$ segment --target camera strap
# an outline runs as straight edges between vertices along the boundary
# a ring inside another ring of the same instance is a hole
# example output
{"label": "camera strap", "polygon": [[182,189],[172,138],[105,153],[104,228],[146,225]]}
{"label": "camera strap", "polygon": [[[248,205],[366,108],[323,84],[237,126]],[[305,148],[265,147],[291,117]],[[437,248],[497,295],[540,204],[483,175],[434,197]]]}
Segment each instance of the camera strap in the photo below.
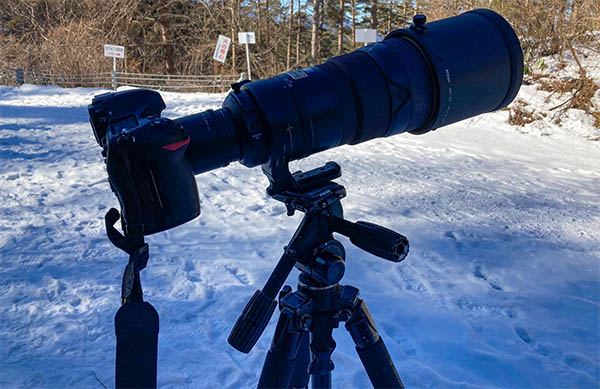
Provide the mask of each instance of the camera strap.
{"label": "camera strap", "polygon": [[113,208],[107,212],[105,219],[108,238],[114,245],[129,254],[129,260],[124,272],[122,282],[121,300],[122,304],[115,316],[115,333],[117,338],[116,353],[116,373],[115,384],[116,388],[157,388],[157,363],[159,320],[159,315],[151,304],[143,301],[143,293],[140,277],[140,271],[146,267],[149,256],[148,245],[144,242],[142,229],[128,229],[129,234],[123,235],[113,226],[120,218],[120,213]]}

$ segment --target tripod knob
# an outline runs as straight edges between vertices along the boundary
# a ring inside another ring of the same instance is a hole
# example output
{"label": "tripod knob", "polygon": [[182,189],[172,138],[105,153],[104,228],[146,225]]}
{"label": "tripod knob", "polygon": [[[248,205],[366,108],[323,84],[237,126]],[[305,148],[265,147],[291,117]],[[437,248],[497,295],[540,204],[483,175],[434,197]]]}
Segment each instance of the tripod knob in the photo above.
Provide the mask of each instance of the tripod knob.
{"label": "tripod knob", "polygon": [[327,285],[333,285],[338,283],[342,278],[345,272],[345,251],[343,246],[339,241],[332,239],[319,246],[314,255],[311,268],[310,266],[311,275],[314,279]]}
{"label": "tripod knob", "polygon": [[406,237],[394,231],[372,223],[361,221],[354,223],[337,217],[332,219],[334,231],[342,234],[350,238],[351,243],[360,248],[378,257],[395,262],[401,262],[407,256],[409,249],[409,242]]}
{"label": "tripod knob", "polygon": [[400,262],[406,258],[409,250],[409,242],[406,237],[396,232],[369,222],[360,221],[356,223],[365,233],[350,237],[351,242],[358,247],[379,257],[395,262]]}
{"label": "tripod knob", "polygon": [[343,258],[328,251],[321,251],[314,260],[314,265],[312,275],[315,279],[328,285],[333,285],[337,283],[342,279],[345,272],[345,266]]}

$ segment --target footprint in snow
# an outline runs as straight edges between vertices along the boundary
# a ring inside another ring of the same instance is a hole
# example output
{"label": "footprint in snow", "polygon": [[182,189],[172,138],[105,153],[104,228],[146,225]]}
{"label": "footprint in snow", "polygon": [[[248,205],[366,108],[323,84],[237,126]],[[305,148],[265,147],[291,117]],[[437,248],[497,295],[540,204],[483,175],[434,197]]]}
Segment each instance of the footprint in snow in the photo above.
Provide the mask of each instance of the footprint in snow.
{"label": "footprint in snow", "polygon": [[193,274],[192,273],[196,271],[195,265],[191,260],[187,260],[184,266],[184,270],[186,273],[186,277],[190,282],[194,282],[194,283],[203,281],[202,280],[202,279],[198,277]]}
{"label": "footprint in snow", "polygon": [[397,342],[398,346],[404,351],[406,355],[411,356],[415,356],[417,353],[416,349],[412,342],[401,334],[399,327],[389,322],[384,322],[380,323],[382,328],[385,332],[385,334],[379,334],[383,337],[389,337],[391,341]]}
{"label": "footprint in snow", "polygon": [[515,330],[515,332],[519,337],[521,340],[527,344],[531,344],[532,342],[532,338],[531,338],[526,330],[522,328],[518,327]]}
{"label": "footprint in snow", "polygon": [[241,271],[236,267],[232,265],[224,265],[225,269],[236,278],[238,279],[238,281],[244,285],[248,285],[249,281],[247,275],[242,271]]}
{"label": "footprint in snow", "polygon": [[573,353],[566,353],[563,358],[563,360],[570,368],[584,372],[593,377],[598,377],[600,368],[598,364],[584,356],[579,354]]}
{"label": "footprint in snow", "polygon": [[443,235],[447,238],[453,241],[454,245],[458,252],[463,253],[468,253],[469,251],[468,247],[463,243],[458,240],[458,239],[452,231],[448,231]]}
{"label": "footprint in snow", "polygon": [[490,286],[491,287],[496,290],[501,291],[504,289],[499,285],[499,283],[493,280],[490,280],[488,276],[483,272],[481,263],[475,263],[475,265],[473,271],[473,275],[477,278],[487,281]]}
{"label": "footprint in snow", "polygon": [[261,205],[252,205],[254,206],[250,206],[248,209],[253,212],[257,212],[263,209],[263,206]]}
{"label": "footprint in snow", "polygon": [[271,212],[270,216],[277,216],[286,213],[286,208],[282,206],[274,206]]}
{"label": "footprint in snow", "polygon": [[522,341],[526,344],[532,347],[535,352],[544,357],[548,357],[552,360],[556,359],[556,355],[552,355],[554,354],[551,346],[549,347],[546,345],[536,342],[525,329],[520,327],[516,327],[515,332],[520,339]]}

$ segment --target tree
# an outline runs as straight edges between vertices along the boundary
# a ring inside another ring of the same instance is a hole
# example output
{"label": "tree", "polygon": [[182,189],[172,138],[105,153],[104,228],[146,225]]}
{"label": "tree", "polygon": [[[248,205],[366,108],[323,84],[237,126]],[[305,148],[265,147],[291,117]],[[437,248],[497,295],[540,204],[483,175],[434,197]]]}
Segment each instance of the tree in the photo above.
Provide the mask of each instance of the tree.
{"label": "tree", "polygon": [[351,4],[352,24],[352,49],[356,48],[356,0],[351,0]]}
{"label": "tree", "polygon": [[287,53],[286,58],[286,70],[290,70],[291,56],[291,52],[292,40],[294,21],[293,17],[294,15],[294,0],[290,0],[289,8],[288,31]]}
{"label": "tree", "polygon": [[320,37],[321,15],[321,0],[313,0],[313,20],[312,24],[311,47],[311,65],[313,66],[320,62],[319,43]]}
{"label": "tree", "polygon": [[371,1],[370,5],[371,23],[371,28],[373,29],[377,29],[378,27],[377,8],[378,4],[378,0],[369,0]]}
{"label": "tree", "polygon": [[[262,0],[121,0],[3,0],[0,9],[0,49],[1,67],[9,69],[15,67],[55,74],[104,72],[112,69],[112,62],[102,56],[102,43],[111,43],[126,46],[126,70],[134,72],[179,74],[233,73],[239,71],[245,60],[244,50],[240,49],[237,37],[238,31],[255,31],[258,43],[252,47],[253,74],[257,77],[269,77],[291,68],[319,64],[321,60],[356,47],[355,33],[356,27],[377,27],[380,33],[407,27],[415,13],[425,13],[429,21],[458,14],[472,8],[485,7],[499,11],[511,24],[519,36],[530,67],[537,63],[540,56],[571,51],[574,41],[599,51],[597,36],[589,32],[600,30],[600,6],[597,0],[338,0],[290,0],[283,1]],[[222,65],[211,59],[219,33],[230,37],[233,41],[226,64]]]}
{"label": "tree", "polygon": [[339,10],[338,8],[339,17],[337,21],[338,25],[338,40],[337,55],[341,55],[343,51],[343,45],[344,29],[345,1],[343,0],[339,0]]}

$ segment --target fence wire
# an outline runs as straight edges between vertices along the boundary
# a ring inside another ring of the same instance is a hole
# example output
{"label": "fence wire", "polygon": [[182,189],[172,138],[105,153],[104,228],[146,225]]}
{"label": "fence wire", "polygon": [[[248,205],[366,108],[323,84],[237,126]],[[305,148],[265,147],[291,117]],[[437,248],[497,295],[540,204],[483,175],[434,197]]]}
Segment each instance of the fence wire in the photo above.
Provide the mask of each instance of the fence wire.
{"label": "fence wire", "polygon": [[125,86],[187,92],[225,92],[230,89],[230,85],[244,78],[243,74],[239,75],[175,75],[153,74],[118,72],[109,72],[78,74],[54,74],[13,69],[0,69],[0,84],[7,85],[20,85],[24,84],[51,85],[66,87],[99,87],[116,89],[121,86]]}

